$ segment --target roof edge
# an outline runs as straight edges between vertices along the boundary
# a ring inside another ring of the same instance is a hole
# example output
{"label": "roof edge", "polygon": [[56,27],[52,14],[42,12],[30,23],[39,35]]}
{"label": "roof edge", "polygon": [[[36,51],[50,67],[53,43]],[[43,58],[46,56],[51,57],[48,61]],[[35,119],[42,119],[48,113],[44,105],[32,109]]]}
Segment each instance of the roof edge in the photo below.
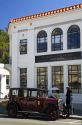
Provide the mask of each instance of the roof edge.
{"label": "roof edge", "polygon": [[82,4],[78,4],[74,5],[62,8],[49,11],[40,13],[27,16],[23,16],[19,18],[17,18],[11,19],[9,23],[15,23],[13,22],[23,21],[31,19],[33,19],[46,16],[50,15],[54,15],[52,14],[56,15],[55,14],[64,12],[68,11],[82,8]]}

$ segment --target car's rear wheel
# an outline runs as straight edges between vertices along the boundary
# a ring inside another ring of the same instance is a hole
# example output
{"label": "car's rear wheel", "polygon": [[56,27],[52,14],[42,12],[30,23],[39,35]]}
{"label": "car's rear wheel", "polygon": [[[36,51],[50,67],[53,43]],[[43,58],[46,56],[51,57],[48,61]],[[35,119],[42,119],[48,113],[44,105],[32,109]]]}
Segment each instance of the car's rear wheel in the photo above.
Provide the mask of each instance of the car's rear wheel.
{"label": "car's rear wheel", "polygon": [[14,104],[9,104],[8,109],[8,116],[11,117],[17,117],[17,106]]}

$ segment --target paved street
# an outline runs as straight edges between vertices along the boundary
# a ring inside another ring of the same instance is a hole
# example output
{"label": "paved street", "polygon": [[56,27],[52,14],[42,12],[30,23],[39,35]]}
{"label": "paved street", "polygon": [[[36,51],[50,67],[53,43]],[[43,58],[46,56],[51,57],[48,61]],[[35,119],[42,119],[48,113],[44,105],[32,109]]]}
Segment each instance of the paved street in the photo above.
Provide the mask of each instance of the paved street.
{"label": "paved street", "polygon": [[22,119],[24,118],[20,119],[22,118],[13,119],[5,117],[3,118],[4,117],[0,117],[0,125],[82,125],[82,120],[77,119],[79,120],[75,119],[61,119],[54,121],[49,121],[45,119],[46,120],[42,119],[34,118]]}

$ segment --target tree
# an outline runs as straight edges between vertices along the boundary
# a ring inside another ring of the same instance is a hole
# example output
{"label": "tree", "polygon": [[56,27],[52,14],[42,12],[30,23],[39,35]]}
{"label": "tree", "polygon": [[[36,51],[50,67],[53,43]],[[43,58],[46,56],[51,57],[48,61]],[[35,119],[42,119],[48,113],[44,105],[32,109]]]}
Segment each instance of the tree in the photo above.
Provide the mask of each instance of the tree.
{"label": "tree", "polygon": [[9,61],[9,36],[7,32],[3,30],[0,29],[0,63],[5,63],[6,64],[7,63],[8,65]]}

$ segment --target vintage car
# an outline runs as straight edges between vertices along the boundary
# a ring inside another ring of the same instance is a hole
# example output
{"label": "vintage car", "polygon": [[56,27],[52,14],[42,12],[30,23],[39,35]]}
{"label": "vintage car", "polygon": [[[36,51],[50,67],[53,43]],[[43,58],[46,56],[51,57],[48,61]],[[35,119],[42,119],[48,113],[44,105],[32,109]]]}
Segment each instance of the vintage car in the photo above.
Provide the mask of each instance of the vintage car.
{"label": "vintage car", "polygon": [[10,90],[9,97],[9,101],[7,106],[8,116],[11,117],[16,117],[20,112],[23,115],[27,115],[27,116],[32,114],[33,113],[39,114],[43,115],[41,114],[48,116],[48,118],[50,118],[52,120],[56,120],[58,118],[59,110],[58,103],[58,99],[56,98],[48,97],[48,91],[44,89],[30,88],[11,88]]}

